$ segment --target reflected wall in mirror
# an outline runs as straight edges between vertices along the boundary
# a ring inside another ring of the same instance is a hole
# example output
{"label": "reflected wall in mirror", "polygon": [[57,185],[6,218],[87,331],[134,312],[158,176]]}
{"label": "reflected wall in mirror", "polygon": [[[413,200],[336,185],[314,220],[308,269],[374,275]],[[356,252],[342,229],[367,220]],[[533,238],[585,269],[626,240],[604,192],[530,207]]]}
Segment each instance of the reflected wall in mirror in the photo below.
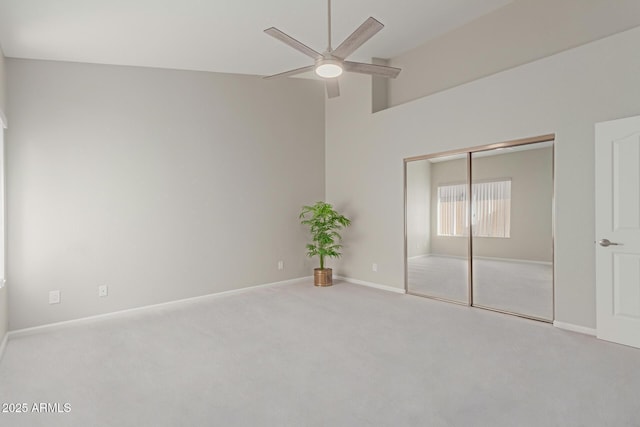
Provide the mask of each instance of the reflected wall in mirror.
{"label": "reflected wall in mirror", "polygon": [[466,218],[468,203],[465,190],[468,179],[468,166],[466,153],[459,155],[411,161],[406,163],[406,184],[407,292],[448,300],[469,305],[468,252],[468,222]]}
{"label": "reflected wall in mirror", "polygon": [[547,320],[553,320],[553,232],[552,228],[553,178],[553,143],[549,142],[472,153],[472,198],[471,221],[473,240],[473,304],[475,305]]}
{"label": "reflected wall in mirror", "polygon": [[551,322],[554,316],[553,307],[553,134],[543,137],[462,151],[458,154],[432,155],[405,160],[406,289],[408,293],[470,305]]}

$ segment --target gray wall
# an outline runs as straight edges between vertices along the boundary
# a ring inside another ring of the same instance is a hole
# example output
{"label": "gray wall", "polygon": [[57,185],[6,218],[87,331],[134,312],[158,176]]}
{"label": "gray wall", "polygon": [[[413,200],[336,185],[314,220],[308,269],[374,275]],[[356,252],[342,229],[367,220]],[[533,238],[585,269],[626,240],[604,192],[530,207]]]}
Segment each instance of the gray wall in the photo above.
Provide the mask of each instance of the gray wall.
{"label": "gray wall", "polygon": [[[403,289],[404,280],[403,257],[403,158],[551,133],[556,133],[555,170],[556,199],[555,210],[555,288],[556,320],[591,328],[595,326],[594,227],[594,123],[640,114],[640,86],[637,79],[640,73],[640,27],[577,48],[371,115],[371,78],[348,74],[342,82],[342,96],[326,102],[327,132],[327,149],[326,189],[328,202],[345,206],[344,214],[354,218],[353,225],[344,234],[345,248],[341,264],[335,266],[341,275]],[[371,262],[378,262],[378,272],[372,272]]]}
{"label": "gray wall", "polygon": [[[8,156],[8,260],[10,285],[11,330],[310,275],[313,264],[305,258],[306,231],[296,219],[301,206],[324,198],[324,91],[318,82],[300,79],[266,81],[256,77],[154,69],[40,61],[7,59],[10,122]],[[61,304],[48,305],[48,291],[61,289]],[[97,298],[98,284],[109,285],[109,297]],[[277,261],[284,260],[284,271],[277,270]]]}
{"label": "gray wall", "polygon": [[389,105],[397,105],[536,60],[567,49],[640,25],[640,2],[636,0],[518,0],[392,59],[389,64],[403,69],[398,78],[389,80]]}
{"label": "gray wall", "polygon": [[[0,341],[1,343],[8,329],[8,320],[9,322],[8,311],[7,288],[5,285],[0,291]],[[5,58],[0,47],[0,111],[2,111],[6,114],[6,83]]]}
{"label": "gray wall", "polygon": [[[479,181],[506,178],[511,179],[511,229],[510,238],[498,238],[476,237],[473,242],[473,256],[479,256],[545,262],[551,262],[553,255],[552,241],[553,161],[552,147],[482,157],[474,157],[472,167],[474,181]],[[437,162],[432,165],[431,182],[431,213],[432,253],[467,257],[468,245],[466,238],[437,236],[437,186],[466,182],[466,159],[443,162]]]}

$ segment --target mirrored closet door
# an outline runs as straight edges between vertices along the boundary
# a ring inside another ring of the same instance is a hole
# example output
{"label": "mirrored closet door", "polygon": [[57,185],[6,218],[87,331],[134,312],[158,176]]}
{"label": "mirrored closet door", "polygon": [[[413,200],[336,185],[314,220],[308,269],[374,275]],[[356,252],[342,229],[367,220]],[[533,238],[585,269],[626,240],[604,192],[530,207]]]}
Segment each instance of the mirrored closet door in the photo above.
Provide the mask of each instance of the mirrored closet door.
{"label": "mirrored closet door", "polygon": [[411,294],[454,302],[546,321],[553,321],[553,135],[466,150],[453,154],[423,156],[405,160],[406,291]]}
{"label": "mirrored closet door", "polygon": [[552,142],[503,148],[472,153],[472,198],[471,221],[473,240],[473,305],[548,320],[553,320],[553,243],[552,239],[553,163]]}
{"label": "mirrored closet door", "polygon": [[469,254],[468,225],[466,218],[468,207],[466,192],[469,165],[467,153],[457,155],[436,157],[406,163],[406,212],[408,269],[407,274],[409,288],[412,293],[464,304],[469,304],[469,272],[467,259]]}

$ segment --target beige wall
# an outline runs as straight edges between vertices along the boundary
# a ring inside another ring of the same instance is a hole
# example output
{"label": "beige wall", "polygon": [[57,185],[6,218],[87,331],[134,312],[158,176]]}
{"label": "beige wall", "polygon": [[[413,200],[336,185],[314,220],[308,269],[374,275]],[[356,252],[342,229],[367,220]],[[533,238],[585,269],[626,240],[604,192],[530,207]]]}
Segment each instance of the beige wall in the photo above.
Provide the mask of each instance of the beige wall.
{"label": "beige wall", "polygon": [[[335,267],[341,275],[403,289],[404,280],[403,245],[403,158],[463,148],[471,145],[481,145],[552,133],[556,134],[555,157],[555,296],[555,320],[591,328],[595,327],[594,228],[594,123],[640,114],[638,77],[640,72],[640,27],[445,91],[371,115],[371,78],[348,74],[342,83],[344,90],[341,97],[327,101],[326,193],[328,201],[344,208],[344,214],[355,219],[344,235],[345,249],[341,263]],[[377,273],[371,270],[372,261],[378,264]]]}
{"label": "beige wall", "polygon": [[421,161],[408,162],[406,166],[407,192],[406,220],[407,232],[407,253],[408,257],[412,257],[429,254],[431,251],[431,231],[429,225],[429,215],[431,204],[431,188],[430,184],[431,164],[428,160],[419,160]]}
{"label": "beige wall", "polygon": [[[511,180],[511,223],[510,238],[498,238],[476,237],[473,241],[473,256],[502,258],[542,262],[552,262],[553,254],[552,240],[553,162],[552,147],[482,157],[474,157],[472,165],[473,182],[505,178]],[[438,162],[432,164],[431,173],[431,248],[431,253],[466,257],[468,252],[468,243],[466,238],[437,236],[437,188],[441,185],[466,182],[466,159]]]}
{"label": "beige wall", "polygon": [[[324,199],[324,90],[318,82],[302,79],[266,80],[256,77],[129,67],[7,59],[11,121],[8,152],[8,259],[10,286],[11,330],[310,275],[314,264],[306,258],[307,231],[298,222],[300,206]],[[61,304],[48,305],[48,291],[61,289]],[[97,286],[109,285],[109,297],[97,298]],[[278,260],[284,260],[284,271],[277,270]]]}
{"label": "beige wall", "polygon": [[6,58],[5,60],[4,54],[0,46],[0,109],[6,114],[7,109],[6,106],[6,87],[7,81],[6,77],[5,64]]}
{"label": "beige wall", "polygon": [[403,69],[398,78],[389,81],[388,105],[397,105],[539,59],[564,50],[640,25],[640,0],[519,0],[510,4],[392,59],[389,64]]}
{"label": "beige wall", "polygon": [[[0,344],[8,331],[8,308],[7,289],[6,286],[0,289]],[[6,114],[6,83],[5,60],[1,47],[0,49],[0,110]]]}

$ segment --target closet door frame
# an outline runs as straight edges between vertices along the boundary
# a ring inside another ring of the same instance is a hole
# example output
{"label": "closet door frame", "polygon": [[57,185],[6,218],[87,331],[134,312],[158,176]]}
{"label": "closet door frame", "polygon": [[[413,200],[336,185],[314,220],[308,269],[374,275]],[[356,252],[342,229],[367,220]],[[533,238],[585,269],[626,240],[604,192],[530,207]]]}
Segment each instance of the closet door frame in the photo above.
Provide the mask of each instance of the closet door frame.
{"label": "closet door frame", "polygon": [[[407,182],[407,166],[408,162],[465,154],[467,163],[467,194],[471,197],[472,185],[472,155],[477,152],[547,142],[555,142],[555,134],[544,135],[466,148],[410,157],[403,159],[404,194],[404,286],[406,294],[462,305],[471,306],[487,310],[544,322],[552,323],[555,318],[555,149],[552,155],[552,180],[553,184],[552,193],[552,234],[551,238],[553,267],[552,272],[552,319],[541,318],[511,311],[474,304],[473,293],[473,246],[472,229],[470,228],[467,240],[467,273],[468,299],[466,303],[450,299],[418,293],[414,293],[409,289],[408,276],[408,229]],[[471,217],[472,204],[469,200],[467,215],[470,220]]]}

